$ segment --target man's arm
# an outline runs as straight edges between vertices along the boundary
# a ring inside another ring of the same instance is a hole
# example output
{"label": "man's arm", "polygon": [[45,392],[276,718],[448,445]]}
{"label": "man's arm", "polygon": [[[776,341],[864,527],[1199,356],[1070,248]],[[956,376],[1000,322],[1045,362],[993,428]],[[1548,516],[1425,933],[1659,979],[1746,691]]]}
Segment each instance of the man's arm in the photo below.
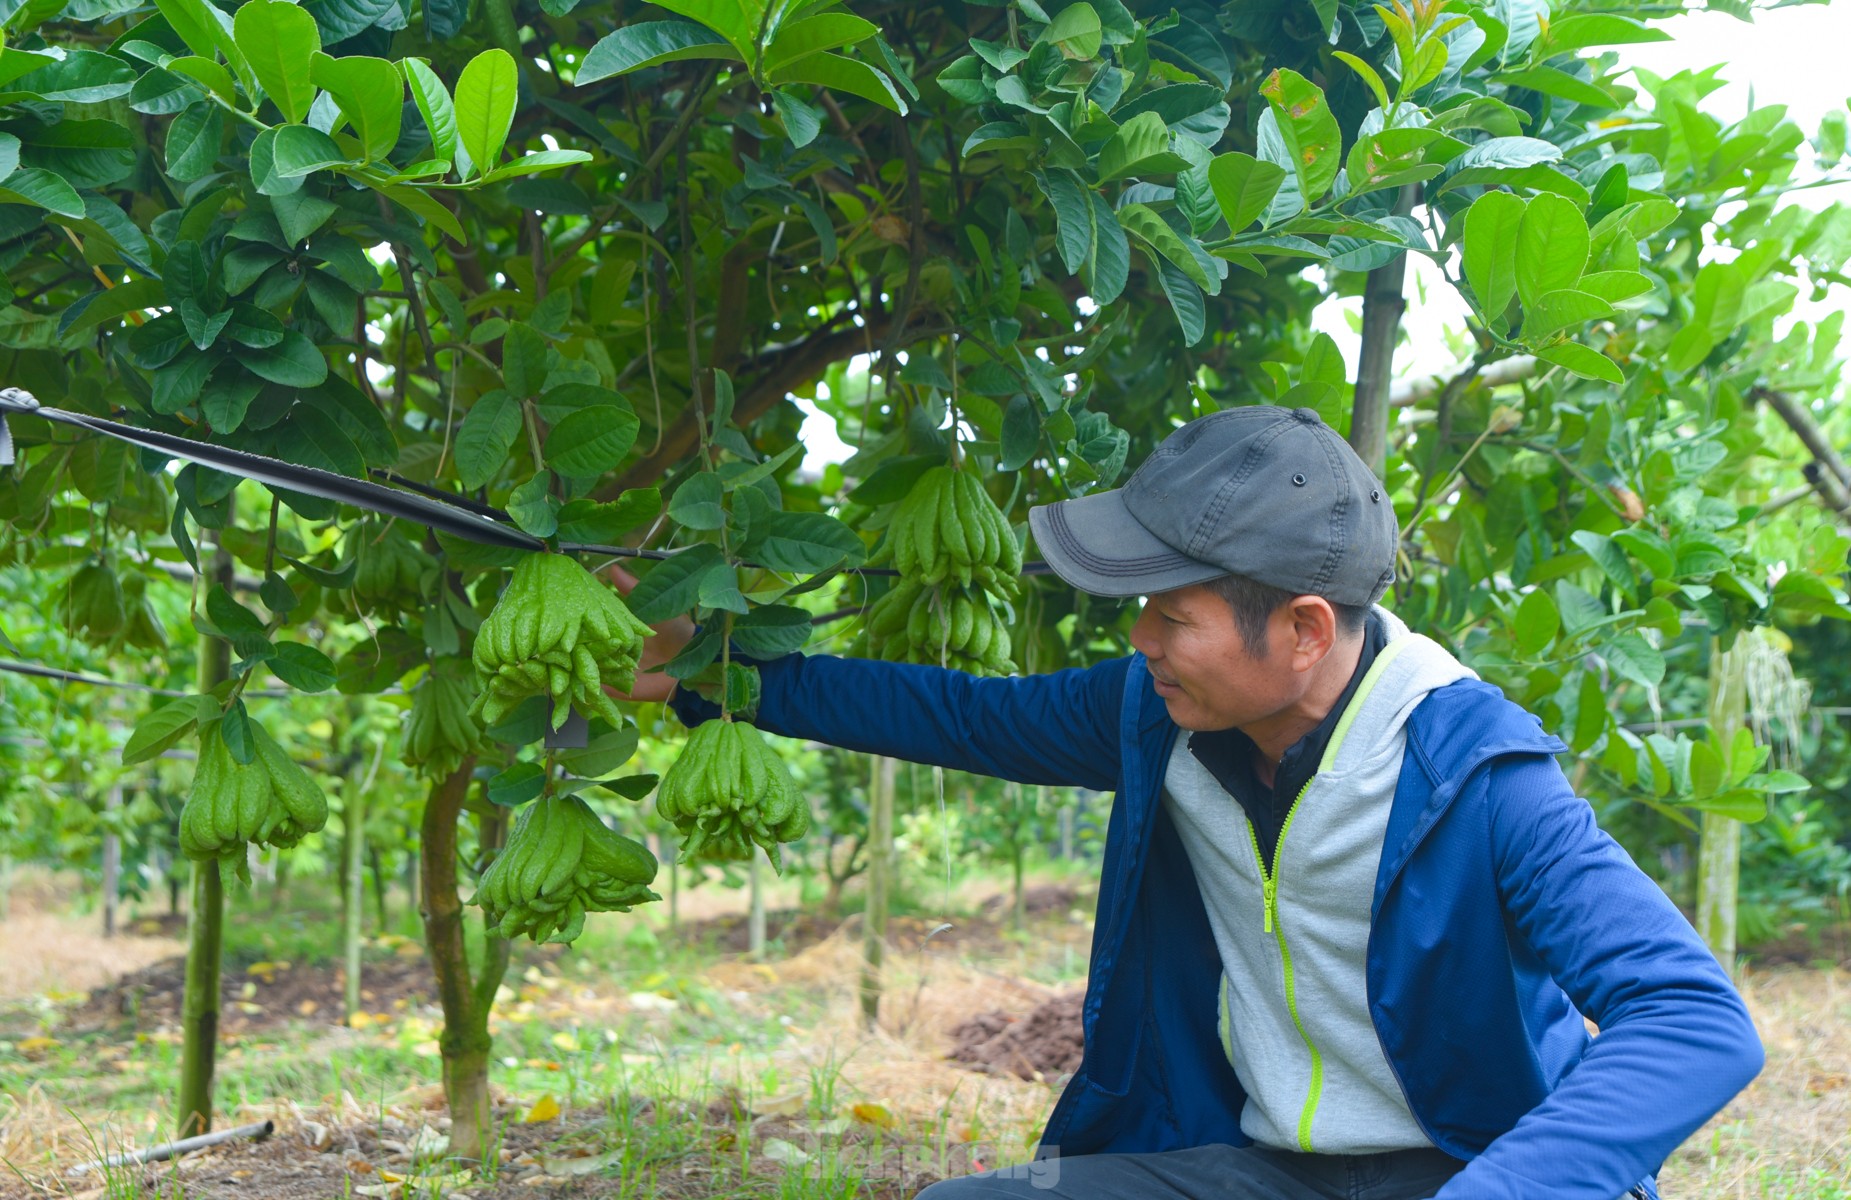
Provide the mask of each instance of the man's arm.
{"label": "man's arm", "polygon": [[[767,732],[1022,782],[1107,790],[1115,788],[1120,757],[1119,726],[1129,659],[1113,659],[1095,666],[1026,677],[984,678],[936,667],[827,656],[793,654],[758,664],[763,688],[756,724]],[[669,703],[690,727],[718,715],[718,707],[686,689],[678,689]]]}
{"label": "man's arm", "polygon": [[1517,928],[1579,1010],[1598,1024],[1601,1033],[1557,1089],[1439,1191],[1438,1198],[1492,1197],[1561,1200],[1613,1200],[1650,1172],[1760,1072],[1765,1054],[1745,1006],[1720,965],[1667,897],[1596,824],[1590,805],[1576,796],[1556,763],[1541,757],[1508,760],[1491,766],[1491,838],[1502,899]]}

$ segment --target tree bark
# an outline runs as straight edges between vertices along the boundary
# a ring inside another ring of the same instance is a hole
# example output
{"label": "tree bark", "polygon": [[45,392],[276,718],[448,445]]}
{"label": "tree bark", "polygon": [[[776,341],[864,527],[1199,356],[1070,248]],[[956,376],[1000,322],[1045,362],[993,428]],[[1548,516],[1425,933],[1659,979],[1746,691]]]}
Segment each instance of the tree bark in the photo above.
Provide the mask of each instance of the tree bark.
{"label": "tree bark", "polygon": [[[103,836],[101,871],[102,875],[103,937],[109,939],[116,935],[121,849],[120,839],[112,827]],[[121,787],[118,782],[110,788],[106,800],[106,811],[112,814],[121,808]]]}
{"label": "tree bark", "polygon": [[[1405,305],[1404,292],[1406,257],[1405,251],[1368,273],[1365,284],[1360,351],[1353,400],[1349,442],[1378,479],[1384,476],[1393,358]],[[1403,216],[1412,211],[1419,187],[1409,184],[1402,188],[1394,211]]]}
{"label": "tree bark", "polygon": [[[221,1000],[220,979],[223,921],[223,888],[217,859],[192,864],[192,884],[188,920],[188,947],[182,1010],[182,1057],[177,1097],[178,1137],[190,1137],[211,1131],[216,1045]],[[230,643],[201,635],[198,642],[198,680],[200,693],[208,693],[229,677]],[[232,571],[231,556],[221,548],[216,548],[210,572],[217,582],[228,586]]]}
{"label": "tree bark", "polygon": [[[1700,823],[1700,842],[1697,866],[1697,930],[1732,978],[1735,972],[1741,822],[1719,814],[1704,811]],[[1746,710],[1746,671],[1747,649],[1740,639],[1752,635],[1743,632],[1727,652],[1712,638],[1709,689],[1708,716],[1712,734],[1726,755],[1738,729],[1744,726]]]}
{"label": "tree bark", "polygon": [[345,971],[344,1004],[344,1021],[350,1025],[361,1006],[361,952],[364,898],[362,863],[365,845],[365,799],[363,787],[355,786],[345,799],[343,818],[345,833],[345,893],[343,934]]}
{"label": "tree bark", "polygon": [[749,862],[749,903],[748,924],[749,956],[755,960],[763,960],[766,947],[766,913],[763,882],[763,854],[755,849],[753,856]]}
{"label": "tree bark", "polygon": [[871,1030],[878,1024],[882,985],[882,969],[888,921],[892,863],[893,811],[897,761],[886,756],[875,756],[873,763],[873,783],[870,789],[871,826],[869,846],[867,904],[864,916],[864,957],[859,990],[863,1023]]}
{"label": "tree bark", "polygon": [[[458,886],[456,830],[471,781],[474,757],[466,757],[455,772],[431,787],[427,800],[420,835],[421,914],[444,1021],[440,1042],[445,1092],[451,1118],[450,1156],[480,1163],[489,1144],[493,1118],[487,1071],[492,1042],[487,1018],[508,963],[508,941],[486,934],[484,959],[479,972],[472,972],[468,954],[464,913]],[[494,842],[500,832],[500,820],[484,822],[484,842]]]}

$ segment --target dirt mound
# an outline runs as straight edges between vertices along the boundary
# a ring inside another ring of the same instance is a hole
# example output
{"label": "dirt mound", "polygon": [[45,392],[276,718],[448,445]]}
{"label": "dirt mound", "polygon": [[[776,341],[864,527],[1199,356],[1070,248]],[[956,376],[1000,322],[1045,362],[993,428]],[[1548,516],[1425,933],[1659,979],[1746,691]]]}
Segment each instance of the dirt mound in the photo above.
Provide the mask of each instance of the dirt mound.
{"label": "dirt mound", "polygon": [[[242,968],[227,964],[222,973],[220,1030],[228,1034],[245,1034],[278,1028],[304,1019],[341,1024],[345,971],[337,964],[254,963]],[[185,983],[185,957],[171,957],[129,973],[92,992],[85,1004],[68,1019],[76,1028],[115,1028],[128,1021],[138,1031],[178,1025]],[[362,969],[362,1003],[368,1011],[394,1013],[434,995],[434,981],[426,959],[395,954],[366,960]]]}
{"label": "dirt mound", "polygon": [[997,1010],[979,1014],[952,1028],[954,1046],[948,1058],[990,1074],[1012,1074],[1027,1081],[1056,1082],[1079,1067],[1083,1048],[1082,1015],[1083,992],[1073,992],[1050,998],[1022,1017]]}
{"label": "dirt mound", "polygon": [[[1023,894],[1023,904],[1026,914],[1066,913],[1081,905],[1079,890],[1069,885],[1052,883],[1025,887]],[[983,910],[992,916],[1007,920],[1013,905],[1013,896],[1007,892],[1002,892],[984,901]]]}

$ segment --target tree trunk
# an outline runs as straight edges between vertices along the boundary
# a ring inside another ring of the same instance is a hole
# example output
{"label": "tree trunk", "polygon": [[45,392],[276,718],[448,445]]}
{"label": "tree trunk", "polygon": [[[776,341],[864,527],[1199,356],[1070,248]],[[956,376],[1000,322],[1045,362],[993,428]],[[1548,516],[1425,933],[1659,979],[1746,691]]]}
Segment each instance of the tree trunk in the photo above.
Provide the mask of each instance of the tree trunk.
{"label": "tree trunk", "polygon": [[[102,846],[102,918],[104,939],[113,938],[116,933],[121,850],[120,840],[112,827],[104,834]],[[106,811],[112,814],[121,808],[121,787],[118,782],[110,788],[106,800]]]}
{"label": "tree trunk", "polygon": [[[1402,253],[1368,273],[1365,284],[1361,341],[1348,442],[1379,479],[1384,476],[1393,358],[1405,305],[1404,292],[1406,253]],[[1404,185],[1394,210],[1403,216],[1412,211],[1418,192],[1418,185]]]}
{"label": "tree trunk", "polygon": [[766,943],[766,915],[762,873],[763,854],[756,849],[749,863],[749,905],[748,922],[749,956],[757,960],[764,958]]}
{"label": "tree trunk", "polygon": [[[192,864],[192,883],[188,922],[188,947],[182,1011],[183,1046],[177,1099],[178,1137],[196,1136],[211,1130],[216,1044],[220,1007],[220,973],[223,923],[223,888],[217,859]],[[230,645],[224,640],[201,636],[198,641],[198,680],[200,693],[208,693],[229,677]],[[210,570],[217,582],[228,587],[234,570],[229,553],[217,547]]]}
{"label": "tree trunk", "polygon": [[[1735,972],[1738,879],[1741,841],[1741,822],[1709,811],[1701,816],[1697,876],[1697,931],[1732,977]],[[1741,641],[1751,634],[1741,633],[1732,648],[1725,652],[1713,638],[1711,648],[1708,717],[1713,737],[1726,752],[1745,720],[1747,647]]]}
{"label": "tree trunk", "polygon": [[[452,1122],[449,1152],[453,1158],[481,1162],[491,1138],[493,1117],[487,1072],[492,1041],[487,1025],[490,1010],[508,963],[509,942],[487,934],[480,973],[473,973],[469,962],[463,907],[458,889],[456,832],[474,765],[474,756],[465,758],[456,772],[432,786],[427,799],[420,837],[421,913],[444,1021],[440,1042],[445,1092]],[[496,819],[483,822],[484,845],[497,842],[504,823]]]}
{"label": "tree trunk", "polygon": [[882,991],[882,966],[884,954],[891,883],[893,810],[897,760],[878,755],[873,762],[873,783],[870,789],[871,824],[868,865],[867,904],[864,916],[864,960],[860,982],[860,1004],[864,1023],[870,1030],[877,1025]]}
{"label": "tree trunk", "polygon": [[344,1019],[350,1026],[361,1005],[361,958],[364,897],[362,861],[365,847],[365,796],[363,786],[354,786],[345,799],[343,818],[345,830],[345,873],[343,945],[346,976],[344,994]]}
{"label": "tree trunk", "polygon": [[377,927],[382,930],[389,928],[388,901],[388,885],[384,874],[380,855],[376,845],[367,846],[367,853],[375,898]]}
{"label": "tree trunk", "polygon": [[1025,850],[1019,840],[1013,847],[1013,887],[1012,926],[1017,933],[1022,932],[1026,926],[1026,907],[1024,881],[1024,864]]}

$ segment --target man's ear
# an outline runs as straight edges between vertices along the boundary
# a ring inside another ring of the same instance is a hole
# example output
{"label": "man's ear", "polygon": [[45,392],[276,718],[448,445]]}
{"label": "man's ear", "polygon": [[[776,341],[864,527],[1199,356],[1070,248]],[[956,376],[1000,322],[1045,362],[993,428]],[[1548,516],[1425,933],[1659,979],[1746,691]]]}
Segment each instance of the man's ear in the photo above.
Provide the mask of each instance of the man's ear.
{"label": "man's ear", "polygon": [[1314,667],[1328,655],[1337,642],[1338,624],[1334,609],[1326,599],[1313,595],[1301,595],[1293,598],[1286,606],[1292,625],[1291,653],[1293,670],[1306,671]]}

